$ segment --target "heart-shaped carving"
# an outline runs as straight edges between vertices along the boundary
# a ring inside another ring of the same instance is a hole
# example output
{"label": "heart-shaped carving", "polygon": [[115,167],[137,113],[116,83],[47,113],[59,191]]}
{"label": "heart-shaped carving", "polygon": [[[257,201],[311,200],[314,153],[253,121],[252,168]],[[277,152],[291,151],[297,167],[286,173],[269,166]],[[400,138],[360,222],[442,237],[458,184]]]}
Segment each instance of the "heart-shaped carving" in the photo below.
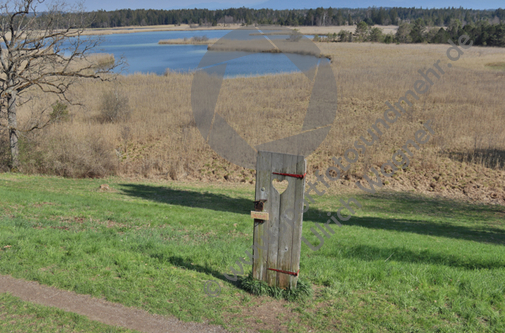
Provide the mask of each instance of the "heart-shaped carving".
{"label": "heart-shaped carving", "polygon": [[279,194],[282,194],[288,188],[289,182],[286,180],[281,181],[277,179],[273,179],[272,184]]}

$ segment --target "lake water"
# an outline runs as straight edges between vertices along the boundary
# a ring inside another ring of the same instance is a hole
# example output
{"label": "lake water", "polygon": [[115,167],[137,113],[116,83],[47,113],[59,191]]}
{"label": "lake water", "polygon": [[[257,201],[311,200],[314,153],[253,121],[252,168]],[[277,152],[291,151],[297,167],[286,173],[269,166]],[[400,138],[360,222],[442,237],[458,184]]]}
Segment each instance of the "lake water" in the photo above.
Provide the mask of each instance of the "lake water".
{"label": "lake water", "polygon": [[[207,51],[207,45],[158,45],[159,40],[166,39],[177,39],[190,38],[194,36],[206,36],[210,39],[223,37],[232,30],[201,30],[199,31],[178,31],[146,32],[108,35],[102,36],[105,40],[99,48],[99,52],[114,54],[117,59],[123,55],[127,59],[128,65],[123,74],[144,73],[154,73],[160,75],[165,73],[167,69],[183,72],[195,70]],[[225,77],[260,75],[286,73],[300,71],[284,54],[260,53],[250,54],[251,53],[240,52],[241,57],[227,62]],[[310,56],[294,55],[301,61],[306,60],[313,63],[314,58]]]}

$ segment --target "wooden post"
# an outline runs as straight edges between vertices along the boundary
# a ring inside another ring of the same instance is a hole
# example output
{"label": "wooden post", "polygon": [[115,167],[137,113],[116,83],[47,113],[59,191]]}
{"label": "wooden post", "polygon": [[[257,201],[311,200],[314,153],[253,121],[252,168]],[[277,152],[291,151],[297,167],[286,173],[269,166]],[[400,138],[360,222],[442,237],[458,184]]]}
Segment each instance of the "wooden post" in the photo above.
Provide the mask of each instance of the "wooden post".
{"label": "wooden post", "polygon": [[[256,177],[255,210],[252,214],[254,222],[253,242],[254,246],[253,261],[253,278],[267,282],[271,286],[275,286],[285,289],[289,287],[295,289],[297,283],[300,259],[303,213],[304,188],[305,184],[306,162],[304,156],[259,151],[257,156]],[[289,184],[286,190],[280,195],[271,182],[275,179],[280,181],[287,180]]]}

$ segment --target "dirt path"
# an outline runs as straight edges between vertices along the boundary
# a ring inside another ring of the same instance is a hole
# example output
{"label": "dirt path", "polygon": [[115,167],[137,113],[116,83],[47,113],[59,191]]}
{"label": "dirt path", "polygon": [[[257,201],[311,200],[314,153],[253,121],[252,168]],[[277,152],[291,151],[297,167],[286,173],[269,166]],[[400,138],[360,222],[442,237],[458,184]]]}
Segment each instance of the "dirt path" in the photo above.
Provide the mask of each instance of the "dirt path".
{"label": "dirt path", "polygon": [[0,274],[0,293],[9,293],[26,301],[46,306],[56,307],[65,311],[72,312],[86,316],[90,319],[113,326],[119,326],[144,332],[154,333],[169,332],[187,333],[200,332],[228,332],[220,326],[210,325],[201,323],[183,322],[173,317],[168,317],[150,314],[143,310],[133,308],[129,308],[122,305],[94,298],[88,295],[82,295],[67,291],[41,285],[36,282],[22,280]]}

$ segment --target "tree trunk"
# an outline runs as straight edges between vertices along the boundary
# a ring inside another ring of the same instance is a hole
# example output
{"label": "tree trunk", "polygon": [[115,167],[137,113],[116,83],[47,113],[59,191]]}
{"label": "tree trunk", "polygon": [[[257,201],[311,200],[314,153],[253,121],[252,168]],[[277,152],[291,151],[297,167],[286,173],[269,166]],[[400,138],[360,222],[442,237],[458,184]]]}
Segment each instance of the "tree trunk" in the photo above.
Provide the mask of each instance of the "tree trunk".
{"label": "tree trunk", "polygon": [[19,149],[18,136],[17,125],[16,102],[17,97],[16,95],[16,91],[13,91],[8,98],[8,123],[9,135],[11,154],[11,171],[17,171],[19,168]]}

